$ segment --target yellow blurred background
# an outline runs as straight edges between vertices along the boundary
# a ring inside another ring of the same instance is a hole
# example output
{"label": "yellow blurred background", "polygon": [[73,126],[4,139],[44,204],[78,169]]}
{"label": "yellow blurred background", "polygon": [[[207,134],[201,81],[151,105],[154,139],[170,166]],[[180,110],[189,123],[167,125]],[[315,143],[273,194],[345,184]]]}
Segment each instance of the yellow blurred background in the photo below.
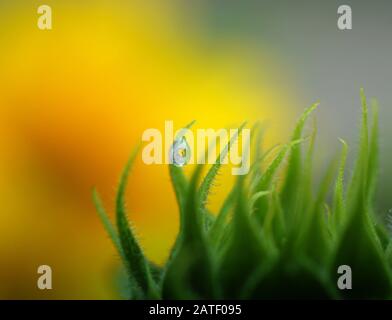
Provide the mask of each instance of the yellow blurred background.
{"label": "yellow blurred background", "polygon": [[[89,299],[120,298],[112,278],[120,262],[96,214],[91,201],[91,189],[95,184],[102,195],[107,209],[112,212],[116,185],[119,175],[131,152],[146,128],[164,129],[164,120],[173,120],[177,130],[195,118],[197,128],[222,128],[245,121],[251,122],[269,120],[273,124],[268,131],[266,144],[284,141],[294,118],[289,107],[295,95],[269,83],[269,70],[274,62],[265,47],[265,60],[255,55],[244,40],[230,41],[210,50],[199,44],[198,36],[184,30],[176,23],[179,12],[174,1],[44,1],[53,9],[53,30],[44,31],[37,29],[38,1],[11,1],[1,4],[0,99],[0,298]],[[178,229],[178,213],[166,165],[146,166],[139,157],[131,177],[128,192],[129,214],[148,257],[158,263],[164,262]],[[49,264],[53,271],[53,291],[39,291],[36,285],[38,265]],[[221,185],[211,199],[211,207],[216,208],[229,188],[229,178],[221,177]],[[252,79],[255,66],[265,71],[265,78]]]}

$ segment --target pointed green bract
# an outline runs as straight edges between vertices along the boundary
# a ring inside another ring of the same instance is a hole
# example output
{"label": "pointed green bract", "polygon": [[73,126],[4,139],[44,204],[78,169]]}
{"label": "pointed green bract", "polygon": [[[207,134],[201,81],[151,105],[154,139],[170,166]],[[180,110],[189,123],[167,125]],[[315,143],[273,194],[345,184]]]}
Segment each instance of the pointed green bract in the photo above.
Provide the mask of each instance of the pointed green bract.
{"label": "pointed green bract", "polygon": [[373,119],[372,123],[370,141],[369,148],[368,171],[369,179],[368,177],[367,185],[368,205],[370,209],[372,206],[372,202],[374,199],[378,169],[379,153],[379,139],[378,116],[378,102],[375,100],[373,100],[372,105],[372,113]]}
{"label": "pointed green bract", "polygon": [[197,166],[190,183],[186,203],[186,216],[184,220],[184,233],[175,256],[170,260],[164,277],[162,291],[163,297],[169,299],[188,299],[211,298],[215,298],[214,273],[214,269],[210,249],[208,246],[204,228],[201,219],[201,212],[198,204],[200,194],[197,191],[197,186],[201,171],[202,166]]}
{"label": "pointed green bract", "polygon": [[296,249],[298,254],[306,256],[311,261],[320,267],[327,263],[327,257],[324,252],[329,252],[332,244],[330,236],[328,234],[327,223],[327,219],[324,208],[324,202],[328,194],[334,176],[336,164],[332,162],[326,171],[321,181],[315,200],[307,209],[306,215],[303,215],[301,223],[298,227],[298,240]]}
{"label": "pointed green bract", "polygon": [[141,290],[144,298],[158,298],[159,296],[153,280],[151,274],[149,265],[128,221],[125,206],[125,193],[128,177],[138,151],[138,148],[136,148],[126,166],[120,179],[116,200],[116,222],[120,241],[124,255],[126,264],[126,268],[131,280],[136,282],[138,286]]}
{"label": "pointed green bract", "polygon": [[263,152],[262,145],[262,143],[264,135],[264,128],[261,128],[259,124],[258,123],[254,125],[254,126],[251,133],[253,138],[254,134],[256,136],[253,148],[253,153],[254,153],[252,162],[249,173],[251,181],[250,193],[251,192],[252,192],[254,187],[256,186],[252,185],[252,181],[254,181],[258,180],[261,176],[262,171],[260,163],[268,154],[271,150],[271,148],[265,152]]}
{"label": "pointed green bract", "polygon": [[[303,181],[302,176],[302,160],[301,149],[299,145],[297,145],[290,150],[284,183],[281,193],[281,198],[283,207],[285,214],[289,219],[294,220],[297,218],[297,209],[299,205],[298,196],[302,190],[297,189],[303,185],[301,185]],[[302,138],[302,132],[305,125],[306,121],[310,115],[317,107],[320,103],[316,103],[304,110],[304,112],[297,123],[292,136],[291,141],[295,141]]]}
{"label": "pointed green bract", "polygon": [[93,189],[93,201],[96,209],[103,225],[106,231],[113,243],[121,257],[124,258],[124,255],[120,241],[116,230],[112,224],[109,217],[104,208],[102,202],[98,193],[96,189]]}
{"label": "pointed green bract", "polygon": [[306,202],[310,200],[312,196],[313,170],[313,158],[315,150],[315,146],[317,131],[317,126],[316,121],[314,119],[312,135],[311,133],[308,149],[305,158],[304,162],[303,185],[303,193],[304,191],[303,197],[304,201],[302,201],[302,206],[301,210],[306,210]]}
{"label": "pointed green bract", "polygon": [[243,178],[239,178],[239,185],[235,210],[233,219],[233,223],[231,236],[221,259],[218,277],[224,294],[223,298],[240,298],[240,294],[244,284],[243,279],[243,274],[249,274],[256,271],[259,267],[263,266],[263,258],[267,256],[267,252],[261,236],[257,231],[256,224],[251,220],[254,219],[250,216],[249,207],[244,193]]}
{"label": "pointed green bract", "polygon": [[[183,236],[184,221],[185,211],[185,205],[188,188],[188,182],[182,167],[175,166],[174,164],[169,164],[169,172],[173,189],[175,194],[179,211],[180,229],[175,243],[172,249],[170,254],[169,259],[176,253],[178,246],[181,241],[181,237]],[[175,138],[175,140],[182,138],[186,129],[190,129],[196,121],[192,121],[183,128]]]}
{"label": "pointed green bract", "polygon": [[211,167],[207,173],[201,184],[199,189],[200,197],[199,202],[200,200],[200,206],[204,211],[205,204],[211,188],[212,184],[218,173],[223,161],[229,153],[230,149],[235,142],[239,137],[240,134],[246,123],[243,123],[233,136],[229,140],[227,144],[219,155],[215,162]]}
{"label": "pointed green bract", "polygon": [[361,89],[362,115],[362,120],[360,134],[360,145],[353,175],[349,188],[348,197],[348,218],[338,244],[332,266],[332,270],[336,270],[339,265],[348,265],[355,271],[356,277],[356,286],[349,292],[342,292],[343,296],[349,298],[379,298],[386,297],[391,291],[391,272],[387,265],[380,242],[375,229],[374,218],[370,215],[369,206],[369,201],[367,193],[369,189],[368,185],[371,178],[369,174],[375,174],[369,170],[369,162],[368,113],[365,95]]}
{"label": "pointed green bract", "polygon": [[338,174],[335,185],[333,203],[333,213],[332,220],[334,228],[338,230],[344,225],[345,213],[346,209],[344,195],[344,177],[346,161],[347,157],[348,147],[347,143],[342,139],[339,140],[342,144],[342,150],[341,154]]}
{"label": "pointed green bract", "polygon": [[[366,99],[363,89],[359,92],[361,93],[362,115],[361,122],[359,148],[357,156],[353,173],[348,189],[348,200],[347,202],[349,213],[353,212],[359,201],[363,207],[366,203],[367,195],[366,197],[367,186],[368,160],[369,154],[368,150],[369,146],[368,121],[368,111]],[[367,209],[362,211],[367,212]]]}
{"label": "pointed green bract", "polygon": [[[172,184],[176,197],[177,202],[180,212],[180,228],[182,228],[182,224],[184,213],[184,208],[187,194],[188,182],[183,171],[182,167],[175,166],[174,164],[169,164],[169,171]],[[183,128],[175,138],[175,140],[182,138],[186,129],[190,129],[196,121],[192,121],[187,125]]]}
{"label": "pointed green bract", "polygon": [[253,194],[257,192],[260,189],[259,184],[262,177],[262,171],[261,167],[262,163],[275,149],[279,147],[279,145],[277,144],[264,151],[266,152],[259,158],[256,158],[254,162],[252,164],[250,168],[251,178],[249,185],[250,193]]}
{"label": "pointed green bract", "polygon": [[237,182],[232,190],[226,198],[212,226],[208,232],[209,239],[212,246],[216,247],[219,242],[221,241],[224,231],[227,226],[227,217],[232,209],[236,196],[239,187]]}
{"label": "pointed green bract", "polygon": [[[287,145],[284,145],[261,177],[259,182],[257,183],[256,192],[262,192],[267,191],[271,184],[274,176],[289,149],[302,141],[300,140],[296,140]],[[268,206],[268,201],[262,197],[255,201],[255,207],[254,214],[258,222],[263,226],[265,215],[267,214]]]}

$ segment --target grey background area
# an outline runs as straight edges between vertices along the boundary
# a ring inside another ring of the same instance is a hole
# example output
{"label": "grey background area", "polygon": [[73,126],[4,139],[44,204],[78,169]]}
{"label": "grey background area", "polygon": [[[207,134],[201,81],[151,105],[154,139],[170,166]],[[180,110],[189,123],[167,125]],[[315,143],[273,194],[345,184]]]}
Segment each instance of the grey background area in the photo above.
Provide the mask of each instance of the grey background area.
{"label": "grey background area", "polygon": [[[392,13],[392,1],[384,0],[367,1],[361,0],[301,0],[297,1],[281,0],[238,1],[226,0],[203,0],[201,1],[177,2],[182,8],[182,14],[178,23],[197,35],[203,45],[210,51],[230,41],[240,40],[254,50],[262,50],[267,47],[274,57],[285,69],[289,70],[289,75],[276,73],[270,78],[280,88],[294,88],[298,95],[297,104],[291,107],[300,109],[315,101],[322,102],[318,111],[318,162],[320,167],[325,159],[333,156],[340,146],[337,137],[344,137],[349,143],[351,161],[358,143],[358,130],[360,119],[360,109],[359,88],[364,88],[368,98],[376,97],[380,106],[381,161],[379,195],[380,211],[386,212],[392,205],[392,197],[388,196],[392,185]],[[353,17],[353,30],[342,31],[337,28],[337,8],[343,4],[351,5]]]}

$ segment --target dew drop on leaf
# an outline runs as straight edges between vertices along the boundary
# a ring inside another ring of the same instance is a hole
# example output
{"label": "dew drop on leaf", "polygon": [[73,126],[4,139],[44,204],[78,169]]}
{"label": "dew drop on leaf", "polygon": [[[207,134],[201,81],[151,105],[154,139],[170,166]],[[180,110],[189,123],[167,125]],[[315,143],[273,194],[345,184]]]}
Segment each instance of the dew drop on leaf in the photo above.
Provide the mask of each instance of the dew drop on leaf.
{"label": "dew drop on leaf", "polygon": [[190,158],[191,153],[189,145],[184,136],[180,138],[175,140],[171,147],[170,152],[170,163],[174,164],[176,166],[181,167],[187,164]]}

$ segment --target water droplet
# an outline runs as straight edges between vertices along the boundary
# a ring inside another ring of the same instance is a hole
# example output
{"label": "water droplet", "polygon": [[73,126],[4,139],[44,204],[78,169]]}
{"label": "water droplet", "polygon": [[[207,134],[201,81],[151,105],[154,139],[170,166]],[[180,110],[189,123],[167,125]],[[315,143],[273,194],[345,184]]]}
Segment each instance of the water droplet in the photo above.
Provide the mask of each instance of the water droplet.
{"label": "water droplet", "polygon": [[175,140],[171,147],[170,152],[170,163],[174,164],[176,166],[181,167],[187,164],[190,158],[191,153],[189,145],[186,140],[187,139],[183,136]]}

